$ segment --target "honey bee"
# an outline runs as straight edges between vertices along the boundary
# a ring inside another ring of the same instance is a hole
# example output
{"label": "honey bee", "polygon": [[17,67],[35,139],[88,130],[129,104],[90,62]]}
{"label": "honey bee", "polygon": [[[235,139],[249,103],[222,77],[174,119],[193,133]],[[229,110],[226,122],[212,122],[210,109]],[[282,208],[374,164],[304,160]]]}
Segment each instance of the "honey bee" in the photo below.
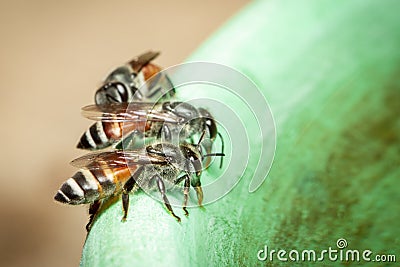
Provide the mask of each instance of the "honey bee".
{"label": "honey bee", "polygon": [[[110,73],[105,80],[103,85],[95,92],[95,102],[97,106],[105,107],[108,105],[116,105],[119,103],[129,103],[134,101],[139,102],[152,102],[165,101],[170,98],[175,94],[175,90],[170,80],[167,75],[161,72],[162,68],[150,62],[159,55],[159,52],[154,52],[150,51],[139,56],[123,66],[119,67]],[[76,147],[80,149],[93,150],[103,149],[112,145],[115,135],[119,130],[118,124],[109,122],[102,121],[91,125],[87,131],[82,135]]]}
{"label": "honey bee", "polygon": [[195,189],[199,206],[202,206],[203,194],[200,178],[203,169],[202,160],[207,157],[218,156],[224,157],[224,153],[203,154],[199,145],[183,143],[178,146],[170,143],[162,142],[157,142],[140,149],[127,151],[118,150],[103,152],[98,152],[86,155],[71,162],[73,166],[81,169],[62,184],[54,198],[57,202],[73,205],[90,204],[89,212],[90,216],[86,229],[89,231],[96,215],[103,202],[113,196],[122,195],[123,214],[122,221],[127,219],[129,204],[129,193],[136,191],[140,188],[144,190],[153,190],[157,189],[160,193],[166,208],[179,223],[181,218],[175,214],[165,192],[183,183],[184,187],[183,193],[184,197],[182,206],[184,213],[188,217],[187,205],[190,186]]}
{"label": "honey bee", "polygon": [[95,92],[95,101],[96,105],[104,105],[114,103],[125,103],[135,101],[144,101],[153,102],[171,97],[175,94],[174,86],[166,74],[161,72],[162,68],[150,62],[161,53],[149,51],[136,57],[126,64],[117,68],[108,75],[104,81],[102,86]]}
{"label": "honey bee", "polygon": [[[80,142],[78,146],[85,149],[94,150],[107,147],[111,145],[119,142],[116,147],[121,150],[124,147],[131,147],[140,140],[144,138],[161,138],[171,143],[173,137],[179,137],[178,140],[183,141],[190,139],[196,134],[201,135],[202,131],[206,131],[211,142],[204,145],[207,151],[211,152],[211,147],[217,136],[221,136],[222,154],[224,149],[223,139],[217,129],[216,123],[212,115],[205,108],[197,108],[190,104],[185,102],[168,102],[154,104],[142,102],[122,103],[109,104],[104,106],[96,105],[90,105],[83,108],[82,112],[84,116],[97,122],[90,127],[81,138]],[[121,141],[123,134],[127,136]]]}

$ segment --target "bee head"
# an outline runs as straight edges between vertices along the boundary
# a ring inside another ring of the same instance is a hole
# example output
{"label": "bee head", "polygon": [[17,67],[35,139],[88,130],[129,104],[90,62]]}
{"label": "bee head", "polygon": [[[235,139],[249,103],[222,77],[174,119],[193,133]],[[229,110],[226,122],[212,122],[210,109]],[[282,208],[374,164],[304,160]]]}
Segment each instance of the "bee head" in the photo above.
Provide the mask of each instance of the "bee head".
{"label": "bee head", "polygon": [[201,151],[199,145],[183,144],[179,147],[185,160],[185,170],[188,170],[189,172],[196,173],[197,176],[200,176],[203,168]]}
{"label": "bee head", "polygon": [[157,158],[162,157],[166,164],[170,164],[179,169],[186,172],[197,173],[195,174],[199,176],[201,174],[202,166],[202,157],[200,152],[197,146],[192,145],[188,144],[182,144],[179,146],[174,145],[170,143],[156,143],[146,147],[146,151],[149,157],[155,157]]}
{"label": "bee head", "polygon": [[216,123],[213,117],[207,110],[203,108],[200,108],[198,109],[201,116],[202,121],[203,121],[205,126],[207,129],[209,134],[209,138],[213,141],[215,140],[218,132]]}
{"label": "bee head", "polygon": [[[213,155],[218,156],[216,155],[223,156],[224,154],[224,141],[222,136],[218,131],[216,122],[212,115],[205,109],[203,108],[199,108],[199,112],[206,129],[208,130],[209,138],[211,142],[208,142],[204,144],[203,145],[207,155],[203,155],[203,158]],[[215,140],[218,134],[219,138],[220,136],[221,144],[221,153],[214,154],[210,154],[212,149],[212,145]],[[207,167],[209,166],[211,162],[211,158],[208,158],[204,165]],[[221,156],[220,167],[221,169],[223,164],[223,159]],[[202,137],[199,142],[200,143],[203,137]]]}
{"label": "bee head", "polygon": [[146,147],[146,151],[149,156],[158,158],[161,157],[165,160],[165,163],[175,165],[173,166],[179,167],[179,162],[181,161],[182,155],[180,149],[176,146],[172,144],[168,143],[156,143]]}

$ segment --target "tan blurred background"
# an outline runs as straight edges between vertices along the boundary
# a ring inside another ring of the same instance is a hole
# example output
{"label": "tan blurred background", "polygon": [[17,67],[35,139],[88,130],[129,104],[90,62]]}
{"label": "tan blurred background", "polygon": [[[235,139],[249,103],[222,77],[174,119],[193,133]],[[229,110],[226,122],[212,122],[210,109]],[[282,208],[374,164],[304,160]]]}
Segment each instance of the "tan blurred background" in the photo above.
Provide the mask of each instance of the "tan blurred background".
{"label": "tan blurred background", "polygon": [[86,207],[68,207],[56,204],[52,198],[61,183],[74,173],[75,169],[68,165],[69,161],[85,152],[74,149],[77,141],[90,122],[80,116],[80,107],[93,102],[94,91],[108,72],[136,55],[149,49],[161,50],[162,54],[155,62],[165,67],[180,63],[213,32],[249,1],[245,0],[203,1],[53,1],[44,0],[31,1],[0,1],[0,28],[1,38],[0,61],[0,109],[2,117],[1,144],[3,150],[1,154],[0,220],[0,265],[9,267],[20,266],[78,266],[85,233],[84,227],[87,220]]}

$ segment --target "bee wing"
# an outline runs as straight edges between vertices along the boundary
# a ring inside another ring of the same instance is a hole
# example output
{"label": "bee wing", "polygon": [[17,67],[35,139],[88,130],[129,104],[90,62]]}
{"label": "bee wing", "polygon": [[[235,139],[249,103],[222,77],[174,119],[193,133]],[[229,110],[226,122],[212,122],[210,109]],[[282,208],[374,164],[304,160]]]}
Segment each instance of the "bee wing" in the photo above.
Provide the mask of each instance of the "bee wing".
{"label": "bee wing", "polygon": [[82,114],[83,116],[92,120],[110,122],[138,121],[156,121],[172,123],[177,124],[183,122],[183,118],[177,116],[173,114],[158,110],[159,108],[159,104],[150,103],[142,102],[133,102],[129,103],[116,103],[105,105],[89,105],[82,108]]}
{"label": "bee wing", "polygon": [[121,151],[111,151],[90,153],[76,159],[70,162],[71,165],[78,168],[83,169],[95,170],[96,169],[111,169],[130,166],[152,164],[165,164],[166,162],[163,156],[150,156],[143,150]]}
{"label": "bee wing", "polygon": [[139,72],[143,67],[159,56],[160,52],[157,52],[149,51],[147,52],[142,54],[133,59],[128,63],[132,68],[135,72]]}

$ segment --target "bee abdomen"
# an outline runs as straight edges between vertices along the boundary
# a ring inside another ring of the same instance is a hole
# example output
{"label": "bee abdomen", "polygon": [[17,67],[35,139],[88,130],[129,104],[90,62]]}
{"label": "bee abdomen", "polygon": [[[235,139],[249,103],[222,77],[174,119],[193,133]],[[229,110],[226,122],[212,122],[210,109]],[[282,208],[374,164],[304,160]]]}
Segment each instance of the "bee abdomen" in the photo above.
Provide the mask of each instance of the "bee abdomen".
{"label": "bee abdomen", "polygon": [[91,203],[95,200],[100,198],[101,187],[98,181],[94,176],[89,170],[81,170],[72,177],[62,184],[61,188],[58,191],[54,198],[58,202],[74,205]]}
{"label": "bee abdomen", "polygon": [[77,148],[82,149],[94,150],[104,148],[112,144],[110,138],[104,128],[106,123],[100,122],[96,122],[83,134],[77,146]]}
{"label": "bee abdomen", "polygon": [[116,189],[116,185],[114,179],[114,173],[111,169],[106,168],[102,169],[90,170],[98,182],[101,188],[101,194],[100,198],[102,198],[110,196],[114,193]]}

